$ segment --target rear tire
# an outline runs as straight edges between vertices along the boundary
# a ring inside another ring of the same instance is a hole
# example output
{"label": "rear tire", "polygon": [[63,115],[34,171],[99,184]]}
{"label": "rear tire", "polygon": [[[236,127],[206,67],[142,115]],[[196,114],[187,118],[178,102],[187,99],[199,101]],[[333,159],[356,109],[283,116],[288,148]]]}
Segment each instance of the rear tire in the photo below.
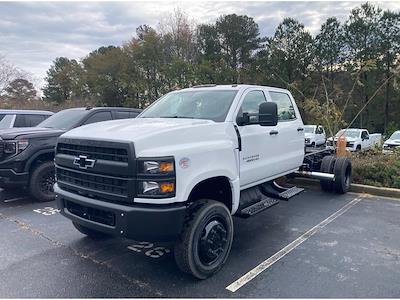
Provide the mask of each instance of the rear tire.
{"label": "rear tire", "polygon": [[[327,173],[332,174],[334,170],[335,161],[336,159],[334,156],[330,155],[328,156],[323,157],[321,164],[320,171],[324,173]],[[329,180],[325,180],[321,179],[320,182],[321,189],[326,192],[332,192],[333,188],[333,182]]]}
{"label": "rear tire", "polygon": [[46,202],[51,201],[55,199],[55,195],[54,193],[53,186],[55,182],[55,167],[53,161],[48,161],[39,165],[34,169],[30,179],[29,186],[29,192],[37,201],[42,202]]}
{"label": "rear tire", "polygon": [[79,224],[75,222],[72,222],[74,227],[80,232],[85,235],[91,238],[96,239],[105,238],[110,236],[106,234],[105,233],[94,230],[87,227]]}
{"label": "rear tire", "polygon": [[220,270],[226,261],[229,255],[233,239],[233,223],[231,214],[225,205],[219,202],[212,200],[198,200],[191,205],[188,209],[183,231],[179,240],[175,245],[174,252],[175,260],[179,269],[186,273],[188,273],[199,279],[205,279],[211,276]]}
{"label": "rear tire", "polygon": [[340,157],[336,159],[336,160],[334,168],[335,180],[333,183],[333,186],[336,193],[338,193],[343,194],[348,192],[350,188],[351,184],[351,176],[352,168],[350,159],[346,157]]}

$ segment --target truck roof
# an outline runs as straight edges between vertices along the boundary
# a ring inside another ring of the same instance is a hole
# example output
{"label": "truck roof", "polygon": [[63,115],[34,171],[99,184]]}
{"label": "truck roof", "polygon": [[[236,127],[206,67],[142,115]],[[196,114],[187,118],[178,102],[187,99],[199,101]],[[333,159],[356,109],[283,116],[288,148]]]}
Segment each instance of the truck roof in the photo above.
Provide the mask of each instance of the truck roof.
{"label": "truck roof", "polygon": [[67,110],[86,110],[90,111],[95,110],[105,110],[103,109],[112,110],[127,111],[136,112],[140,112],[143,110],[141,109],[125,107],[76,107],[78,108],[74,108],[64,109]]}
{"label": "truck roof", "polygon": [[225,85],[207,84],[203,84],[205,85],[200,85],[194,86],[180,90],[180,91],[185,90],[189,90],[191,91],[200,89],[215,90],[243,90],[249,88],[260,88],[264,89],[266,88],[271,90],[282,91],[287,92],[288,90],[287,89],[269,86],[258,85],[238,84]]}
{"label": "truck roof", "polygon": [[30,115],[35,114],[46,115],[50,115],[54,114],[53,112],[40,110],[22,110],[4,109],[0,109],[0,114],[28,114]]}

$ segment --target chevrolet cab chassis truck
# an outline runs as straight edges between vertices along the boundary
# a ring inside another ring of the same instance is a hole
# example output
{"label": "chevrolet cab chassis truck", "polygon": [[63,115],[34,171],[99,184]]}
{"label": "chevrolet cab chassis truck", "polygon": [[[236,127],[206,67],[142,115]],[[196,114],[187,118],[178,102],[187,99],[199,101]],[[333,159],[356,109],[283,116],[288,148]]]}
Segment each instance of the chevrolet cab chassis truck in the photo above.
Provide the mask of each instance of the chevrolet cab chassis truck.
{"label": "chevrolet cab chassis truck", "polygon": [[247,218],[278,204],[279,200],[286,200],[304,190],[297,187],[284,187],[274,182],[278,178],[286,175],[307,176],[320,179],[322,190],[343,193],[348,191],[351,179],[351,163],[347,157],[335,157],[330,150],[305,150],[303,121],[292,95],[287,90],[263,86],[239,85],[203,85],[168,93],[145,110],[135,119],[103,122],[74,129],[62,135],[58,140],[55,157],[56,171],[56,183],[54,187],[57,204],[63,215],[72,221],[77,230],[91,237],[114,235],[136,240],[174,242],[174,254],[177,265],[181,270],[203,280],[220,270],[229,255],[233,239],[233,216]]}

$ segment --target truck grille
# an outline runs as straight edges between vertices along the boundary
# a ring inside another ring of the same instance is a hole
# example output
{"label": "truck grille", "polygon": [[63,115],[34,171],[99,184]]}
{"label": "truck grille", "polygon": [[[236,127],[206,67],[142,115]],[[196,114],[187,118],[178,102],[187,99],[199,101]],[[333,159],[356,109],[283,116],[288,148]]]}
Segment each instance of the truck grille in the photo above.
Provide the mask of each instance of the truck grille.
{"label": "truck grille", "polygon": [[118,149],[102,147],[91,146],[85,145],[77,145],[71,144],[59,143],[57,147],[57,153],[71,155],[75,156],[84,155],[90,156],[90,158],[96,159],[100,159],[113,161],[128,162],[128,154],[126,149]]}
{"label": "truck grille", "polygon": [[[133,155],[133,151],[130,144],[101,141],[79,140],[64,139],[60,138],[56,151],[55,161],[56,165],[56,173],[57,183],[60,188],[79,195],[103,201],[112,202],[132,203],[135,192],[135,165]],[[95,160],[94,164],[88,167],[76,163],[77,159],[84,157],[86,159]]]}
{"label": "truck grille", "polygon": [[57,178],[59,181],[68,183],[77,186],[95,191],[97,191],[119,195],[128,196],[127,183],[129,182],[125,179],[100,175],[94,175],[87,173],[69,170],[63,169],[59,167],[57,169]]}

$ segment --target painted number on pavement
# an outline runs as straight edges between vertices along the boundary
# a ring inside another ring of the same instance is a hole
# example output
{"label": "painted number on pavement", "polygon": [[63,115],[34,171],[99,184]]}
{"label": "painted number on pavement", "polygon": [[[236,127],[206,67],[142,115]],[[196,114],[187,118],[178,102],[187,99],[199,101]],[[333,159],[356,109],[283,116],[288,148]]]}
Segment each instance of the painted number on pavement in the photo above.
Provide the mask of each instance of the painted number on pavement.
{"label": "painted number on pavement", "polygon": [[58,209],[56,209],[52,207],[45,207],[41,209],[37,209],[33,210],[34,212],[47,216],[53,215],[58,213],[61,211]]}
{"label": "painted number on pavement", "polygon": [[143,253],[147,256],[151,258],[159,258],[168,253],[170,253],[170,249],[158,246],[155,247],[153,243],[147,242],[140,242],[138,243],[127,247],[131,250],[139,253]]}

